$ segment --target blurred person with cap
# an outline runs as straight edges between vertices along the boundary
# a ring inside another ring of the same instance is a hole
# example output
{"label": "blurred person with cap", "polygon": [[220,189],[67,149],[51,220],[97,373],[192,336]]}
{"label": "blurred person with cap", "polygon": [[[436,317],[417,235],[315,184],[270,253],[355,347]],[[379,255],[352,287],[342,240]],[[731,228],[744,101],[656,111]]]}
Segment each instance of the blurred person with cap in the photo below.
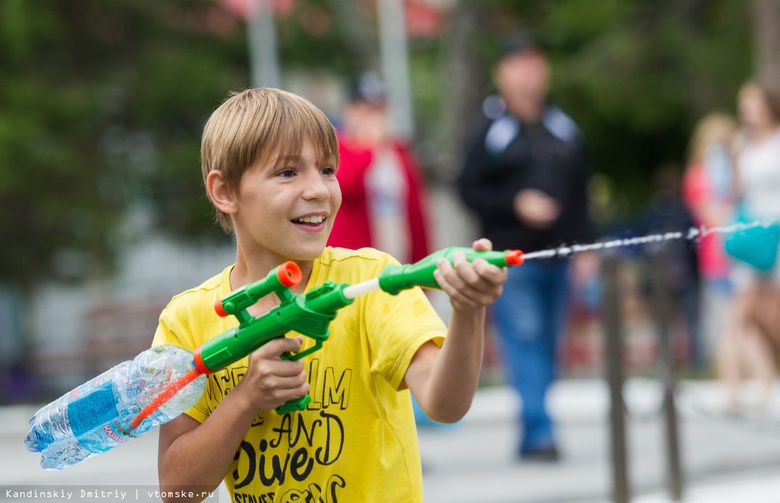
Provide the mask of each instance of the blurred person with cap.
{"label": "blurred person with cap", "polygon": [[[481,115],[467,136],[464,157],[457,185],[463,202],[478,218],[484,235],[493,241],[495,249],[517,248],[530,252],[593,239],[586,192],[589,168],[582,135],[574,121],[548,99],[550,70],[544,47],[538,40],[524,34],[508,38],[492,76],[498,93],[483,100]],[[566,325],[567,301],[570,281],[593,280],[598,260],[594,254],[578,254],[571,261],[566,257],[529,261],[510,270],[503,294],[493,305],[492,316],[499,338],[498,342],[508,381],[519,394],[522,404],[518,418],[520,437],[517,454],[522,460],[557,461],[560,455],[553,422],[546,405],[547,393],[557,374],[557,345]]]}
{"label": "blurred person with cap", "polygon": [[328,245],[353,249],[372,247],[388,253],[402,263],[415,262],[430,254],[424,180],[418,160],[407,143],[391,136],[388,125],[385,83],[375,72],[365,72],[351,84],[347,102],[342,112],[341,123],[338,129],[340,164],[337,176],[343,196],[342,205],[333,227]]}

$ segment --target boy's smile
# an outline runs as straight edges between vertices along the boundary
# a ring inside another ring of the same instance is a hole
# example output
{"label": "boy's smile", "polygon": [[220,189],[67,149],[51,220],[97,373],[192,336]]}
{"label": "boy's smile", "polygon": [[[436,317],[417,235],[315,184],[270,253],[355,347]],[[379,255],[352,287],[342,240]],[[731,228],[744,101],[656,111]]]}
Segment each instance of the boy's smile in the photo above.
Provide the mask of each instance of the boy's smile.
{"label": "boy's smile", "polygon": [[316,213],[307,215],[293,219],[292,222],[297,225],[301,226],[302,230],[306,232],[321,232],[326,226],[325,222],[328,220],[327,214],[323,213]]}
{"label": "boy's smile", "polygon": [[300,155],[283,159],[274,159],[266,165],[256,165],[249,168],[242,177],[235,199],[236,209],[233,218],[236,235],[240,246],[250,246],[249,254],[272,255],[268,258],[276,262],[287,260],[312,260],[320,256],[326,245],[335,216],[341,204],[341,191],[335,176],[336,170],[335,161],[318,159],[313,144],[307,140],[303,145]]}

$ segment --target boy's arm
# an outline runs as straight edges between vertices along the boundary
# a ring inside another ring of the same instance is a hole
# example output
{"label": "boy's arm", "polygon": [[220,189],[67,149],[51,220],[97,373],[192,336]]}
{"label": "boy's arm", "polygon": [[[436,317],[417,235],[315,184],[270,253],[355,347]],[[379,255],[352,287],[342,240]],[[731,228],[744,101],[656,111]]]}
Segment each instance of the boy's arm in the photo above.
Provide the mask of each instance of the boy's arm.
{"label": "boy's arm", "polygon": [[[440,286],[449,296],[453,309],[447,337],[441,348],[430,342],[420,347],[413,358],[405,375],[405,382],[428,417],[439,422],[454,422],[462,418],[469,409],[477,386],[481,368],[484,344],[485,309],[501,294],[503,284],[507,276],[506,270],[489,264],[483,260],[476,260],[471,264],[462,256],[456,255],[451,266],[445,259],[441,261],[435,275]],[[491,249],[491,243],[486,240],[480,240],[474,243],[474,249]]]}
{"label": "boy's arm", "polygon": [[[302,361],[283,361],[280,357],[282,353],[300,351],[301,338],[278,338],[262,346],[251,355],[247,372],[232,392],[227,394],[224,399],[202,424],[189,416],[183,415],[160,427],[158,451],[158,474],[162,493],[178,491],[199,493],[212,491],[217,488],[227,473],[243,439],[259,411],[272,409],[289,401],[305,395],[309,388]],[[201,501],[205,497],[164,499],[164,501]]]}

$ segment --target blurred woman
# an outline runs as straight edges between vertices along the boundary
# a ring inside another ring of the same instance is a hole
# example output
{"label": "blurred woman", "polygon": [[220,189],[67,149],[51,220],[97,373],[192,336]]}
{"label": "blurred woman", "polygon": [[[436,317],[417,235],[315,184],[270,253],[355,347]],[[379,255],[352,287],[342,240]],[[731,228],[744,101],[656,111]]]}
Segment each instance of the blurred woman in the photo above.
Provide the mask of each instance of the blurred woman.
{"label": "blurred woman", "polygon": [[[731,152],[732,141],[738,128],[737,121],[730,115],[723,113],[711,113],[702,118],[696,125],[688,147],[688,157],[681,188],[681,196],[695,225],[703,230],[723,225],[731,218],[734,191]],[[711,363],[712,351],[731,299],[730,261],[724,250],[722,234],[716,232],[704,233],[696,249],[701,287],[700,319],[701,337],[692,348],[690,358],[694,368],[703,370]]]}
{"label": "blurred woman", "polygon": [[[745,264],[734,262],[732,275],[734,294],[731,311],[726,320],[717,353],[719,374],[726,388],[727,406],[735,410],[747,404],[764,410],[771,402],[776,368],[775,349],[772,333],[758,322],[773,306],[764,303],[780,285],[780,268],[776,267],[768,273],[762,273]],[[738,92],[738,108],[740,128],[733,145],[736,193],[737,201],[753,219],[776,220],[780,217],[780,112],[771,95],[756,82],[747,82]],[[758,381],[757,394],[749,404],[742,403],[741,382],[750,376]]]}

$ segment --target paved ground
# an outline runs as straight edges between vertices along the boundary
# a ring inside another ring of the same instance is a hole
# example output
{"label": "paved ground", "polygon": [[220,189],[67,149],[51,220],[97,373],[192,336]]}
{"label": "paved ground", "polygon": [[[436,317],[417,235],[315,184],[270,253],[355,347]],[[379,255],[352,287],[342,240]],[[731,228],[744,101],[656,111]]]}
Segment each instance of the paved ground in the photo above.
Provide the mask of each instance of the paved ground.
{"label": "paved ground", "polygon": [[[426,502],[601,503],[612,501],[611,437],[608,421],[608,392],[604,382],[590,381],[564,381],[555,388],[550,404],[560,422],[559,430],[563,459],[555,464],[523,463],[513,459],[517,433],[510,421],[517,403],[506,388],[482,390],[469,416],[453,428],[422,430],[421,445],[426,472]],[[717,386],[706,383],[685,383],[679,390],[680,438],[685,485],[683,501],[700,503],[741,502],[759,503],[780,502],[780,425],[770,417],[748,419],[721,415]],[[625,394],[629,411],[627,429],[629,484],[632,503],[672,502],[667,489],[666,435],[660,410],[661,388],[653,381],[635,380],[628,384]]]}
{"label": "paved ground", "polygon": [[[516,462],[513,457],[516,434],[512,422],[516,401],[506,387],[480,389],[471,412],[462,422],[450,427],[421,428],[420,439],[425,470],[425,503],[493,502],[498,503],[610,503],[612,490],[607,388],[600,380],[565,380],[556,385],[550,404],[558,418],[563,459],[556,464],[532,464]],[[716,385],[710,382],[685,382],[679,387],[680,433],[685,484],[683,501],[691,503],[780,503],[780,413],[773,411],[762,417],[742,418],[721,415]],[[66,501],[65,495],[51,492],[60,489],[73,491],[70,501],[157,501],[146,493],[156,491],[156,431],[63,472],[43,471],[38,465],[38,456],[26,451],[22,443],[28,417],[34,410],[29,407],[0,408],[0,501]],[[665,435],[660,409],[661,390],[655,381],[631,380],[626,387],[631,503],[668,503],[664,443]],[[228,502],[227,495],[222,494],[218,500]]]}

